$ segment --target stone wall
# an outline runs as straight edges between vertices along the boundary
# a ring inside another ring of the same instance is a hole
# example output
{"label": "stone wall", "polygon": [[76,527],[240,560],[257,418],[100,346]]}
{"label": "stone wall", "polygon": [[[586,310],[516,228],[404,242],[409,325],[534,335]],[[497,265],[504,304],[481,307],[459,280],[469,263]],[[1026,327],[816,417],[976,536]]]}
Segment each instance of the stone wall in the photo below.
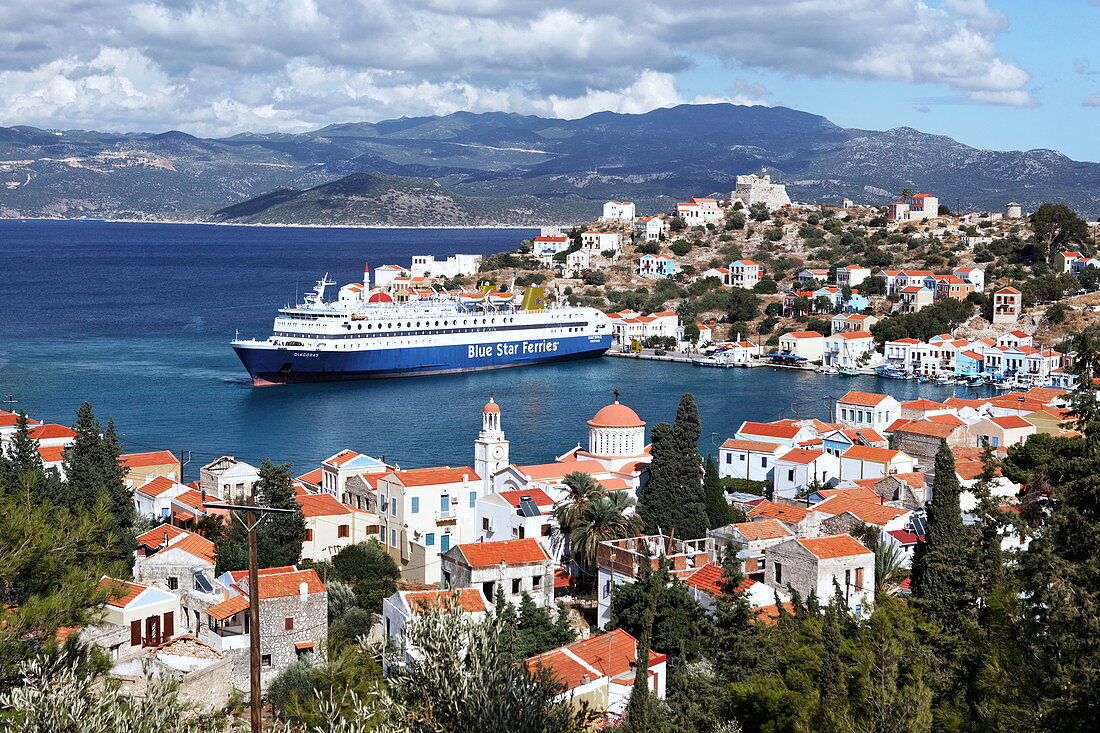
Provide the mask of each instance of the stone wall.
{"label": "stone wall", "polygon": [[[805,598],[817,587],[817,569],[815,560],[792,540],[767,548],[766,554],[765,584],[784,591],[789,584]],[[777,563],[782,565],[782,580],[777,582],[775,576]]]}
{"label": "stone wall", "polygon": [[[262,666],[261,675],[265,687],[275,675],[298,658],[297,643],[312,643],[314,650],[318,650],[327,642],[328,602],[327,593],[311,593],[304,598],[298,595],[276,598],[262,599],[260,609],[260,622],[261,656],[270,655],[270,665]],[[233,684],[242,689],[247,689],[249,676],[248,665],[248,648],[233,651]],[[294,628],[288,631],[284,625],[287,618],[294,618]]]}

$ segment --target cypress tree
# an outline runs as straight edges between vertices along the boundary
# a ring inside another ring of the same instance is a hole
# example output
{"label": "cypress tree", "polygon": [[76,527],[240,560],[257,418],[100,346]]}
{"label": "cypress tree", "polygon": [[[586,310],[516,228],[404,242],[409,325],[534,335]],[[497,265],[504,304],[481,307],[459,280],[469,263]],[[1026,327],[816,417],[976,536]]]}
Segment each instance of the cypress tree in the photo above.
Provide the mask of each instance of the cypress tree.
{"label": "cypress tree", "polygon": [[641,493],[637,512],[645,524],[645,530],[650,533],[669,532],[675,519],[675,496],[677,485],[677,467],[672,424],[661,422],[654,426],[651,433],[651,453],[652,459],[649,465],[649,478]]}
{"label": "cypress tree", "polygon": [[971,572],[971,553],[962,519],[960,504],[961,487],[955,469],[953,454],[945,441],[942,440],[935,461],[935,475],[932,499],[928,506],[927,528],[924,542],[918,545],[913,563],[912,584],[914,600],[945,628],[958,628],[974,611],[975,597],[968,579]]}
{"label": "cypress tree", "polygon": [[651,454],[653,458],[649,467],[650,476],[639,502],[639,511],[648,532],[674,533],[679,538],[696,539],[704,536],[710,522],[702,482],[702,469],[698,452],[698,441],[700,432],[698,411],[692,394],[685,394],[681,399],[675,424],[659,423],[653,427]]}
{"label": "cypress tree", "polygon": [[680,465],[680,481],[686,487],[700,484],[702,479],[701,463],[698,450],[698,443],[701,434],[700,419],[697,406],[694,397],[691,393],[684,393],[679,403],[674,424]]}
{"label": "cypress tree", "polygon": [[266,458],[258,469],[259,479],[254,488],[262,505],[270,507],[295,510],[293,514],[271,514],[258,531],[258,544],[262,541],[268,542],[267,562],[272,566],[292,565],[299,561],[306,532],[305,522],[295,495],[289,464],[275,464]]}
{"label": "cypress tree", "polygon": [[730,523],[732,514],[730,506],[725,497],[725,493],[722,487],[717,467],[712,456],[708,455],[704,467],[703,485],[708,519],[708,528],[714,528],[724,526]]}

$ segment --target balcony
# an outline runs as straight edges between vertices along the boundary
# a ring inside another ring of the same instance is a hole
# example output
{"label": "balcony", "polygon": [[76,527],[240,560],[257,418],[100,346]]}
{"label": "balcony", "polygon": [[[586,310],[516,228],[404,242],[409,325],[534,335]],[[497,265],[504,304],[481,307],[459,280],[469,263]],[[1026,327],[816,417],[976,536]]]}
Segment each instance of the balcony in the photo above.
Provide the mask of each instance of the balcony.
{"label": "balcony", "polygon": [[249,646],[249,635],[245,630],[243,624],[232,626],[224,626],[207,629],[214,636],[202,640],[208,642],[217,649],[223,652],[230,649],[243,649]]}
{"label": "balcony", "polygon": [[435,514],[436,524],[453,524],[457,522],[457,512],[454,510],[447,510],[445,511],[436,511]]}

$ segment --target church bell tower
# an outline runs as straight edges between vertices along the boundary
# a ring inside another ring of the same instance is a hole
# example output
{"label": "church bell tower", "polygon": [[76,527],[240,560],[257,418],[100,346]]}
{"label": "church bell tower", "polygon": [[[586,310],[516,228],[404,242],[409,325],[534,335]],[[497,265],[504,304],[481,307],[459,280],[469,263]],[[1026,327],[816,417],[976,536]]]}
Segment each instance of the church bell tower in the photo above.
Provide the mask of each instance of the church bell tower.
{"label": "church bell tower", "polygon": [[491,394],[489,401],[484,405],[482,413],[482,428],[475,443],[475,458],[474,469],[483,480],[483,495],[491,492],[492,476],[509,465],[509,443],[506,439],[501,426],[501,409]]}

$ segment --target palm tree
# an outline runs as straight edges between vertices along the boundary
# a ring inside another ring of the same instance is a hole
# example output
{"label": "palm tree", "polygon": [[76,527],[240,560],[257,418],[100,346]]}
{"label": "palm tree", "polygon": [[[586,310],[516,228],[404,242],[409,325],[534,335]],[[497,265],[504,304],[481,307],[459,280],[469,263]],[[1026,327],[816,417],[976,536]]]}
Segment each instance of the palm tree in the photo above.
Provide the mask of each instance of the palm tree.
{"label": "palm tree", "polygon": [[603,487],[593,479],[590,474],[582,472],[571,472],[564,477],[562,482],[566,490],[566,496],[555,504],[554,514],[563,535],[568,536],[572,530],[582,519],[585,507],[596,492],[603,491]]}
{"label": "palm tree", "polygon": [[642,523],[641,518],[636,514],[627,514],[627,510],[635,504],[635,500],[624,491],[608,492],[601,490],[591,495],[584,508],[581,521],[572,528],[569,537],[574,555],[587,570],[595,564],[599,547],[602,542],[630,537],[641,531]]}
{"label": "palm tree", "polygon": [[902,565],[903,557],[899,546],[893,542],[880,541],[874,549],[875,553],[875,592],[876,598],[886,593],[902,581],[905,570]]}
{"label": "palm tree", "polygon": [[908,200],[911,197],[912,193],[911,189],[908,187],[903,187],[900,192],[901,200],[904,202]]}

